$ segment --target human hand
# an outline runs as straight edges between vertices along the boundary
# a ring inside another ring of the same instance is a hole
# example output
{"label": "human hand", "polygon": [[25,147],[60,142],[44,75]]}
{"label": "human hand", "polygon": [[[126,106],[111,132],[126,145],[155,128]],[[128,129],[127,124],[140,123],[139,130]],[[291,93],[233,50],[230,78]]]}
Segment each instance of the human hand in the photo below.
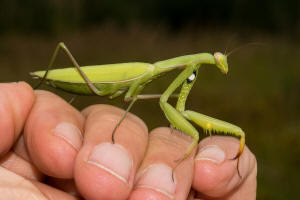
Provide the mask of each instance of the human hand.
{"label": "human hand", "polygon": [[[202,140],[199,145],[199,151],[192,156],[183,161],[175,170],[175,181],[172,181],[172,168],[177,164],[173,161],[181,157],[192,140],[186,135],[166,128],[156,128],[148,135],[147,127],[142,120],[132,114],[128,114],[115,134],[116,144],[111,144],[111,133],[124,111],[118,108],[106,105],[93,105],[80,112],[59,97],[49,92],[43,91],[34,92],[25,82],[18,83],[0,84],[0,152],[1,158],[0,177],[0,190],[3,199],[76,199],[82,196],[86,199],[180,199],[186,199],[190,192],[189,199],[199,198],[204,199],[239,199],[248,200],[255,199],[256,193],[256,162],[255,157],[247,147],[241,157],[239,169],[243,179],[239,178],[236,168],[236,161],[228,160],[234,156],[238,148],[239,143],[237,139],[229,137],[213,136]],[[54,178],[45,177],[50,176]]]}

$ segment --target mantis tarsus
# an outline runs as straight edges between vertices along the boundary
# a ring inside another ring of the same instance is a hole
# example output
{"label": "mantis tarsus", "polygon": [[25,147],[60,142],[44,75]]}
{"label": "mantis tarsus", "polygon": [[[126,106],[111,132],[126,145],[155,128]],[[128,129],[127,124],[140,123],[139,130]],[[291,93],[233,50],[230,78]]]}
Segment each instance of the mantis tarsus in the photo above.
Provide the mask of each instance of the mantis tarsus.
{"label": "mantis tarsus", "polygon": [[[126,92],[124,101],[131,101],[126,111],[112,132],[112,142],[115,143],[115,132],[124,119],[136,100],[141,99],[160,98],[159,102],[161,108],[172,127],[177,129],[191,136],[194,140],[180,159],[177,165],[183,160],[189,156],[199,141],[199,134],[189,121],[191,121],[200,126],[208,134],[216,133],[232,135],[240,138],[240,145],[236,155],[233,159],[238,159],[237,168],[238,170],[239,158],[243,151],[245,143],[245,135],[241,128],[230,123],[213,118],[193,111],[185,110],[185,106],[186,100],[191,89],[196,80],[199,67],[203,64],[211,64],[216,66],[225,75],[228,71],[227,55],[217,52],[213,54],[206,53],[202,53],[177,57],[162,61],[159,61],[152,64],[137,62],[87,66],[80,67],[64,43],[59,43],[56,48],[46,71],[38,71],[30,73],[34,78],[41,79],[39,86],[45,79],[51,86],[59,88],[71,93],[86,95],[95,95],[104,96],[108,95],[111,99],[117,97]],[[162,95],[153,94],[141,95],[140,93],[147,84],[156,78],[175,69],[183,69],[183,71],[179,74]],[[51,69],[58,53],[61,48],[64,51],[71,61],[74,67],[59,69]],[[177,104],[175,108],[168,103],[168,98],[174,96],[174,91],[182,85],[181,91],[178,96]]]}

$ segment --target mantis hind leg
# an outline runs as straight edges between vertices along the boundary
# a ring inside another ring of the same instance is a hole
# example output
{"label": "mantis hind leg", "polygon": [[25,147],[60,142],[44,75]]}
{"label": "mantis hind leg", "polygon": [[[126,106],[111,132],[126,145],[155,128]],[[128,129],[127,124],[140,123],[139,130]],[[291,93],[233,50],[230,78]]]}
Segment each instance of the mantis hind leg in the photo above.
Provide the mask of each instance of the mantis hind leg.
{"label": "mantis hind leg", "polygon": [[[86,75],[81,69],[79,65],[73,56],[64,43],[60,42],[57,46],[54,52],[47,69],[46,72],[39,83],[34,87],[35,89],[38,88],[47,77],[47,75],[49,71],[53,66],[55,60],[60,49],[62,49],[71,61],[74,66],[78,71],[81,76],[84,80],[92,92],[96,95],[100,96],[102,94],[101,93],[94,85],[89,79]],[[117,129],[125,118],[127,114],[137,99],[134,96],[130,104],[123,115],[120,120],[115,127],[112,133],[112,140],[113,144],[115,142],[114,137],[114,135]],[[138,85],[136,84],[135,83],[132,87],[132,92],[136,89]],[[70,101],[72,102],[76,97],[75,95]],[[111,98],[118,96],[118,95],[114,96],[111,96]],[[131,96],[131,94],[133,93],[128,93],[129,96]]]}
{"label": "mantis hind leg", "polygon": [[45,80],[47,76],[49,71],[53,66],[54,62],[56,58],[60,48],[61,48],[61,43],[59,43],[56,48],[51,58],[50,62],[44,75],[42,78],[43,79],[40,79],[39,83],[32,88],[36,89],[40,87],[40,86]]}
{"label": "mantis hind leg", "polygon": [[63,42],[60,42],[57,46],[54,52],[46,71],[44,75],[40,81],[34,88],[35,89],[39,87],[47,77],[47,75],[50,69],[52,68],[58,53],[59,53],[59,51],[61,48],[71,61],[74,66],[87,84],[90,89],[94,94],[99,95],[100,95],[100,92],[88,78],[84,72],[81,69],[79,65],[71,53]]}
{"label": "mantis hind leg", "polygon": [[224,121],[213,118],[196,112],[187,110],[188,111],[183,111],[182,113],[187,119],[192,121],[201,127],[205,132],[210,134],[213,133],[218,133],[226,135],[231,135],[239,138],[240,139],[240,143],[238,151],[235,156],[234,158],[230,159],[231,160],[237,160],[237,167],[238,175],[241,177],[239,170],[239,159],[243,151],[245,144],[245,135],[242,129],[239,127]]}

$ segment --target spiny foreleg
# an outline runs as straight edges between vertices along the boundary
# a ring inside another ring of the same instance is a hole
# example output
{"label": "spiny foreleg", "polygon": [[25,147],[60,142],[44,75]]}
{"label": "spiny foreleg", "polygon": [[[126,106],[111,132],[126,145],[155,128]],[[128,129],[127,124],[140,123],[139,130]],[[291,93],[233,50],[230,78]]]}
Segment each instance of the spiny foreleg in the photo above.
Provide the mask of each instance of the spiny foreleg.
{"label": "spiny foreleg", "polygon": [[213,133],[228,135],[232,135],[239,138],[240,140],[240,145],[237,153],[234,158],[231,159],[233,160],[238,160],[237,164],[237,168],[239,176],[241,177],[239,170],[239,159],[243,151],[245,144],[245,135],[242,129],[239,127],[230,123],[210,117],[197,112],[186,110],[188,111],[185,111],[181,112],[185,118],[192,121],[201,127],[207,133],[211,135]]}

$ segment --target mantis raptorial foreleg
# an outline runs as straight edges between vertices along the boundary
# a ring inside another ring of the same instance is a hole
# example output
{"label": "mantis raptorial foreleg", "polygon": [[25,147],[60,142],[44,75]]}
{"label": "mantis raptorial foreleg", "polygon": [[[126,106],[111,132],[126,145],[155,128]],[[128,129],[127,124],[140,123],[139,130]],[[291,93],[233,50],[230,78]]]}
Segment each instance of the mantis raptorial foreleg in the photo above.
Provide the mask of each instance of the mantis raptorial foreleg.
{"label": "mantis raptorial foreleg", "polygon": [[[172,126],[186,133],[192,137],[193,141],[191,145],[190,145],[182,158],[177,160],[177,161],[181,161],[188,157],[194,148],[197,144],[199,139],[199,134],[197,130],[186,120],[182,114],[168,103],[167,102],[168,99],[175,90],[191,75],[197,66],[191,65],[191,66],[186,68],[185,70],[180,73],[178,77],[174,80],[163,94],[160,99],[160,105],[167,119],[168,119]],[[180,101],[184,98],[186,98],[182,91],[181,91],[178,98],[178,101]]]}
{"label": "mantis raptorial foreleg", "polygon": [[165,103],[161,103],[161,107],[165,114],[166,118],[170,121],[171,125],[177,129],[186,133],[192,137],[193,141],[188,148],[184,154],[182,158],[176,160],[176,162],[180,163],[183,160],[188,157],[193,150],[194,148],[197,144],[199,140],[199,134],[197,130],[193,127],[191,123],[186,120],[183,115],[179,112],[172,106],[168,103],[167,102]]}
{"label": "mantis raptorial foreleg", "polygon": [[196,124],[200,126],[207,133],[212,134],[212,132],[216,132],[235,136],[240,138],[240,145],[237,153],[234,158],[231,159],[233,160],[238,159],[237,166],[237,170],[240,177],[241,177],[239,170],[239,158],[243,151],[245,143],[245,135],[241,128],[230,123],[210,117],[196,112],[187,110],[182,112],[183,116],[187,119],[192,121]]}
{"label": "mantis raptorial foreleg", "polygon": [[[187,120],[192,121],[204,129],[205,132],[210,134],[214,132],[222,133],[236,136],[240,138],[240,145],[237,155],[232,159],[238,159],[237,169],[240,177],[239,169],[238,171],[239,163],[239,158],[243,150],[245,143],[245,135],[241,128],[227,122],[216,119],[196,112],[192,111],[185,110],[185,103],[188,95],[192,87],[197,76],[199,65],[190,65],[174,80],[168,88],[163,94],[160,100],[161,107],[172,126],[184,132],[192,137],[193,141],[188,148],[184,154],[182,158],[178,159],[179,162],[177,164],[173,169],[182,161],[190,155],[194,148],[197,144],[199,140],[199,133]],[[176,109],[166,102],[171,95],[182,83],[182,88],[178,98]]]}
{"label": "mantis raptorial foreleg", "polygon": [[[189,135],[193,138],[193,142],[191,143],[186,151],[183,156],[183,157],[174,161],[178,163],[173,167],[172,174],[172,179],[174,182],[174,171],[177,166],[192,153],[193,149],[196,147],[199,140],[199,134],[197,130],[193,127],[191,123],[187,121],[181,113],[168,103],[167,102],[168,99],[172,94],[183,82],[187,80],[188,77],[192,74],[194,70],[198,69],[199,66],[195,65],[191,65],[184,70],[179,75],[170,85],[167,89],[162,95],[160,99],[160,105],[166,117],[171,124],[172,130],[175,128],[180,130]],[[178,98],[178,102],[184,100],[182,99],[187,97],[184,95],[188,95],[188,93],[186,94],[182,91],[181,91]]]}

